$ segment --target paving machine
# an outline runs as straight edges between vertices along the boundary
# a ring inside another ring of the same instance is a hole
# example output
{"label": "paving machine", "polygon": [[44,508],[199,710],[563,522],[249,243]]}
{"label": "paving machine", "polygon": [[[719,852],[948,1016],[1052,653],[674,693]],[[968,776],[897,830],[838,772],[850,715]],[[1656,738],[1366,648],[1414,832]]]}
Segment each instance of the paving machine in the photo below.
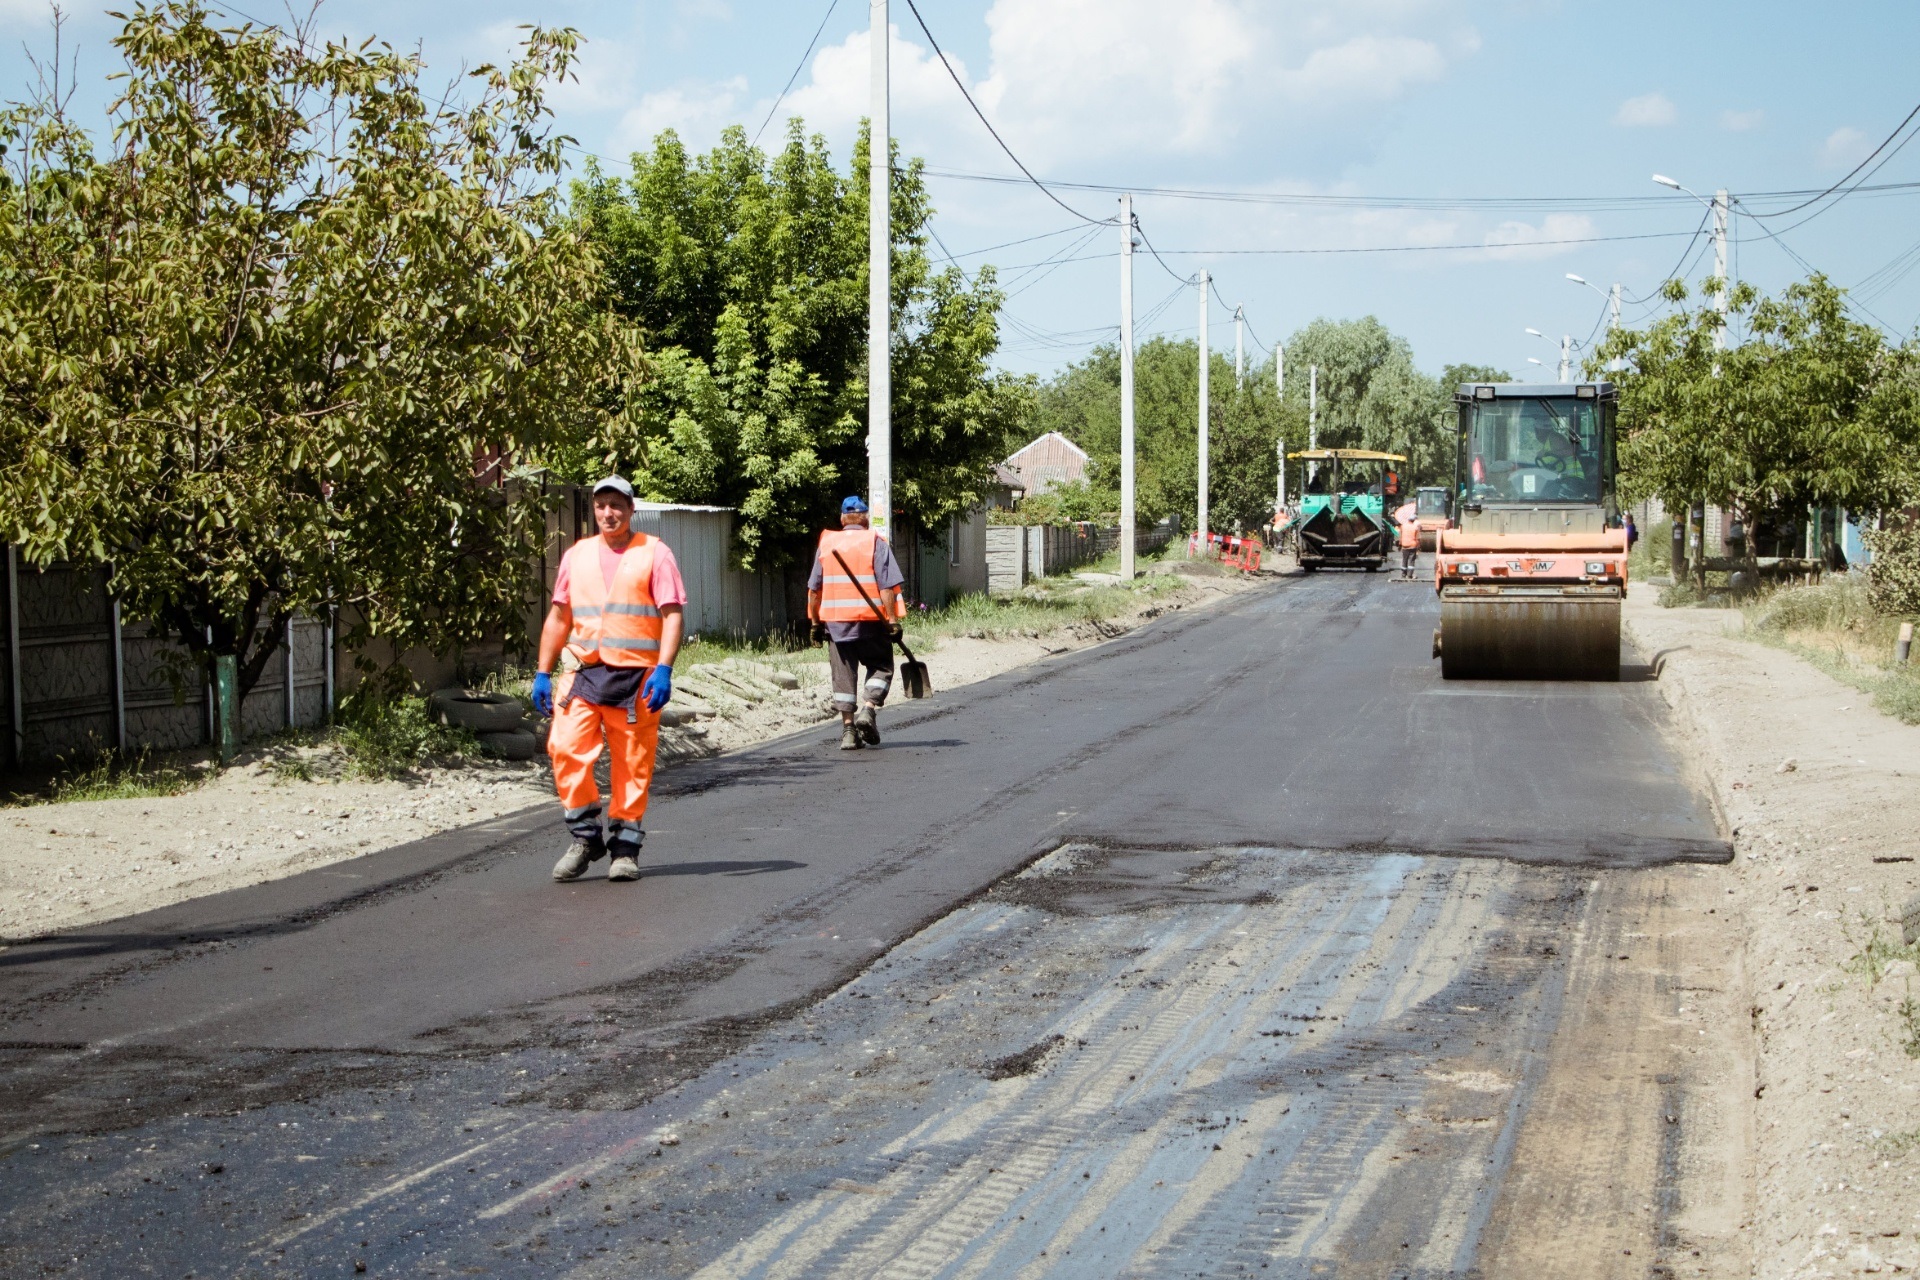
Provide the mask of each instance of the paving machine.
{"label": "paving machine", "polygon": [[1450,495],[1446,486],[1422,486],[1415,491],[1415,517],[1419,532],[1419,549],[1427,553],[1436,549],[1438,531],[1450,526]]}
{"label": "paving machine", "polygon": [[1313,465],[1297,509],[1286,529],[1292,533],[1298,565],[1308,573],[1323,567],[1360,567],[1372,573],[1385,564],[1396,537],[1388,518],[1389,464],[1405,461],[1404,455],[1353,449],[1312,449],[1288,455]]}
{"label": "paving machine", "polygon": [[1453,526],[1437,532],[1436,579],[1442,617],[1432,645],[1445,679],[1494,678],[1617,680],[1620,656],[1620,612],[1626,589],[1628,545],[1615,497],[1615,387],[1606,382],[1577,384],[1462,384],[1455,397],[1459,415]]}

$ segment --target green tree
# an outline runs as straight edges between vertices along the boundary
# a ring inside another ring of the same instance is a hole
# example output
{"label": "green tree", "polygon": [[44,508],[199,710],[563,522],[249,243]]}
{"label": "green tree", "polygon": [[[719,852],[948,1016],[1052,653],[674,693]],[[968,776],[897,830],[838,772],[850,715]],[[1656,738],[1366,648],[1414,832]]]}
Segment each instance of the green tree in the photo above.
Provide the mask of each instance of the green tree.
{"label": "green tree", "polygon": [[442,651],[522,625],[533,532],[543,527],[535,487],[501,483],[503,467],[539,456],[565,435],[599,431],[603,403],[642,369],[631,332],[595,306],[601,274],[558,201],[563,140],[549,130],[543,87],[567,73],[577,42],[572,31],[531,31],[516,64],[473,71],[474,100],[461,105],[422,93],[420,62],[379,45],[320,45],[309,30],[219,26],[197,0],[134,9],[114,42],[127,64],[107,157],[46,98],[0,114],[7,169],[0,205],[0,533],[32,562],[103,561],[130,615],[157,621],[194,654],[235,656],[243,692],[264,672],[290,615],[349,605],[349,644],[374,636]]}
{"label": "green tree", "polygon": [[[836,172],[820,136],[807,137],[796,119],[784,147],[769,157],[731,127],[711,152],[695,158],[670,130],[632,159],[632,175],[619,180],[594,171],[575,188],[574,206],[603,260],[618,308],[647,332],[654,377],[634,391],[575,470],[607,464],[624,468],[651,499],[734,506],[742,563],[751,567],[801,559],[819,527],[835,523],[839,496],[865,487],[868,136],[863,128],[848,174]],[[992,372],[1002,297],[988,268],[969,281],[956,267],[935,272],[925,250],[931,212],[920,163],[894,160],[892,194],[894,498],[897,516],[931,529],[984,500],[995,463],[1011,451],[1031,394],[1027,381]]]}
{"label": "green tree", "polygon": [[[1261,527],[1272,515],[1278,461],[1275,444],[1285,437],[1289,450],[1305,446],[1305,402],[1296,409],[1274,396],[1271,363],[1250,373],[1243,389],[1235,391],[1231,362],[1216,352],[1210,366],[1210,517],[1216,529]],[[1135,356],[1136,512],[1143,525],[1176,514],[1190,530],[1197,520],[1198,428],[1198,347],[1196,342],[1154,338],[1140,346]],[[1120,456],[1119,398],[1120,376],[1118,347],[1103,345],[1041,386],[1034,414],[1033,435],[1056,429],[1090,453],[1090,483],[1101,492],[1101,509],[1117,511]]]}
{"label": "green tree", "polygon": [[[1731,290],[1730,311],[1748,335],[1739,345],[1720,351],[1714,341],[1727,323],[1711,303],[1667,316],[1645,330],[1619,330],[1594,353],[1593,364],[1625,358],[1630,368],[1614,378],[1620,385],[1622,492],[1629,500],[1656,495],[1673,511],[1696,499],[1712,502],[1737,512],[1750,530],[1789,524],[1812,507],[1842,506],[1870,514],[1903,506],[1914,495],[1916,450],[1920,448],[1920,397],[1915,394],[1920,347],[1887,345],[1877,330],[1846,315],[1842,291],[1818,274],[1768,299],[1744,284]],[[1677,280],[1666,288],[1669,301],[1685,302],[1688,289]]]}
{"label": "green tree", "polygon": [[1307,367],[1317,365],[1318,415],[1317,442],[1322,447],[1366,448],[1407,454],[1408,485],[1444,482],[1452,476],[1452,389],[1415,369],[1409,344],[1370,316],[1348,321],[1318,319],[1292,335],[1285,345],[1289,371],[1287,399],[1304,410],[1308,395]]}

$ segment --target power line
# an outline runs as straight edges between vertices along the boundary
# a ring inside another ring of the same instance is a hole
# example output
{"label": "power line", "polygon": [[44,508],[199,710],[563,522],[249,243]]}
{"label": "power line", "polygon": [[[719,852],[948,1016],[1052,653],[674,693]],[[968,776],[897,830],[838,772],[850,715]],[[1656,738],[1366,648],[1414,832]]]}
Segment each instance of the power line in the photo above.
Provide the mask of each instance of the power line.
{"label": "power line", "polygon": [[1920,105],[1916,105],[1890,134],[1866,157],[1838,181],[1828,188],[1802,203],[1789,208],[1761,214],[1749,210],[1749,215],[1761,220],[1790,215],[1817,203],[1841,188],[1887,147],[1920,113]]}
{"label": "power line", "polygon": [[1711,210],[1702,213],[1701,220],[1693,233],[1688,245],[1683,249],[1675,266],[1648,295],[1626,299],[1630,304],[1637,305],[1657,297],[1659,291],[1667,282],[1677,278],[1687,262],[1695,244],[1706,227],[1711,214]]}
{"label": "power line", "polygon": [[1168,264],[1146,234],[1136,214],[1134,221],[1134,228],[1140,235],[1142,242],[1159,265],[1184,288],[1195,283],[1197,278],[1192,276],[1182,277]]}
{"label": "power line", "polygon": [[1066,203],[1034,175],[1005,142],[974,100],[938,43],[912,0],[907,0],[908,6],[921,30],[964,98],[1001,149],[1029,181],[1063,209],[1085,222],[1098,226],[1112,225],[1115,219],[1097,220],[1089,217]]}
{"label": "power line", "polygon": [[750,145],[757,146],[759,139],[805,67],[840,0],[830,0],[828,7],[801,58],[755,134]]}
{"label": "power line", "polygon": [[[1056,180],[1049,185],[1061,189],[1203,201],[1353,208],[1496,211],[1537,211],[1544,210],[1606,212],[1637,208],[1663,208],[1689,199],[1685,196],[1652,195],[1640,196],[1563,197],[1536,196],[1496,197],[1356,196],[1243,191],[1224,189],[1159,187]],[[1020,185],[1024,180],[1018,177],[928,166],[925,172],[930,177],[973,182]],[[1920,181],[1857,187],[1860,193],[1897,194],[1920,192]],[[1797,198],[1811,194],[1812,188],[1748,193],[1751,199]]]}

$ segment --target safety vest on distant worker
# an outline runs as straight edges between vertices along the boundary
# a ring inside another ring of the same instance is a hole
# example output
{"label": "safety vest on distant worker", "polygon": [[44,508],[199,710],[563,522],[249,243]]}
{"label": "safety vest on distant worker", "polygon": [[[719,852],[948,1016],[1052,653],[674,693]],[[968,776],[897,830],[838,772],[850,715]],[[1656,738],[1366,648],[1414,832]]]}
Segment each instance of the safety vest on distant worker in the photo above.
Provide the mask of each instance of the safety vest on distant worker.
{"label": "safety vest on distant worker", "polygon": [[[822,531],[817,553],[822,575],[819,610],[821,622],[877,622],[888,620],[878,607],[882,602],[875,569],[875,550],[879,534],[870,529],[856,528]],[[900,601],[900,615],[904,617],[904,601]]]}
{"label": "safety vest on distant worker", "polygon": [[1398,544],[1403,549],[1418,549],[1420,537],[1416,504],[1407,502],[1394,513],[1398,528]]}
{"label": "safety vest on distant worker", "polygon": [[612,584],[605,582],[600,562],[604,535],[578,541],[567,553],[572,621],[568,648],[582,665],[600,664],[616,667],[645,667],[657,664],[662,632],[661,615],[650,589],[655,555],[653,538],[636,532],[620,560]]}

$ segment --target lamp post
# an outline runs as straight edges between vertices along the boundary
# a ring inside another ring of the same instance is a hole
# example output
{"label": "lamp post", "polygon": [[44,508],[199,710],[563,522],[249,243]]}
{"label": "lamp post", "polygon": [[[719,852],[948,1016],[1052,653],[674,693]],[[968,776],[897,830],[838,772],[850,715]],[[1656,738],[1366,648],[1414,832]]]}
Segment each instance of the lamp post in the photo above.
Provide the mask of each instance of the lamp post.
{"label": "lamp post", "polygon": [[1725,348],[1724,321],[1729,309],[1729,293],[1727,275],[1727,245],[1730,202],[1729,192],[1725,189],[1718,189],[1711,201],[1669,177],[1655,173],[1651,179],[1656,183],[1689,195],[1711,210],[1713,222],[1714,268],[1716,307],[1723,319],[1723,324],[1715,336],[1716,350]]}
{"label": "lamp post", "polygon": [[[1563,335],[1559,342],[1559,357],[1557,379],[1562,385],[1570,380],[1570,359],[1572,349],[1580,345],[1573,342],[1569,335]],[[1524,332],[1547,341],[1553,341],[1539,330],[1529,327]],[[1543,362],[1529,358],[1530,363],[1539,364]]]}

